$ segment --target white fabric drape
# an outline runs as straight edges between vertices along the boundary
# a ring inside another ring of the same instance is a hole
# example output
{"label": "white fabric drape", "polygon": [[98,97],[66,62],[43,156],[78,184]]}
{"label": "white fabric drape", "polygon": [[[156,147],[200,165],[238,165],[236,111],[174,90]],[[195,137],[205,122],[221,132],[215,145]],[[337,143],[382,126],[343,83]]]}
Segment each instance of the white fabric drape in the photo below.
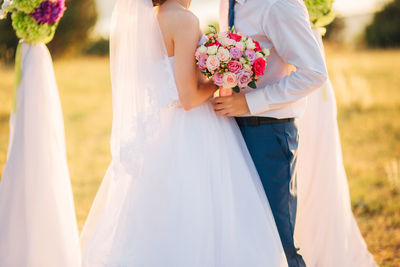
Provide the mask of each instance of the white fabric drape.
{"label": "white fabric drape", "polygon": [[[352,212],[348,184],[343,162],[340,139],[337,121],[337,111],[335,95],[329,79],[324,88],[308,96],[308,105],[305,113],[299,122],[300,138],[298,160],[298,212],[295,233],[295,237],[307,265],[311,267],[372,267],[376,265],[363,240]],[[319,41],[322,52],[324,50],[320,33],[314,29],[315,38]]]}
{"label": "white fabric drape", "polygon": [[17,96],[17,113],[11,115],[10,126],[10,138],[8,156],[0,186],[0,267],[80,267],[80,249],[73,200],[66,159],[63,118],[50,54],[44,44],[34,45],[23,43],[21,49],[22,57],[22,77]]}

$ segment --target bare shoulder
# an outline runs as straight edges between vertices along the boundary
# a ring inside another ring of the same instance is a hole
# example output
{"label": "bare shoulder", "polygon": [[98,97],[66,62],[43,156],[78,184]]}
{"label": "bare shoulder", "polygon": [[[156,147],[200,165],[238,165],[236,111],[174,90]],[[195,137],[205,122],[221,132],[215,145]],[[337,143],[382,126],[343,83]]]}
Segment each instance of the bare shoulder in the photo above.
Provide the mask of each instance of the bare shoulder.
{"label": "bare shoulder", "polygon": [[200,26],[199,19],[190,11],[183,8],[166,8],[164,9],[160,9],[159,16],[159,21],[167,31],[173,35],[182,32],[200,32]]}

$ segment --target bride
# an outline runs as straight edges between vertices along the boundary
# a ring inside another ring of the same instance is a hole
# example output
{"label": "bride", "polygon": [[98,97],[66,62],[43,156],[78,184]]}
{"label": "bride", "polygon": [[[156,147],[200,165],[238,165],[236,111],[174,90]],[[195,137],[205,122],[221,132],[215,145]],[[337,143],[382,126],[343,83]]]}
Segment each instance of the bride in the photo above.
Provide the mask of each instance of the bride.
{"label": "bride", "polygon": [[100,266],[181,267],[243,267],[288,266],[270,207],[254,166],[238,128],[232,119],[217,117],[209,101],[216,89],[213,84],[199,78],[194,56],[197,46],[202,37],[197,18],[187,10],[191,0],[118,0],[114,11],[111,39],[111,63],[114,113],[111,145],[112,161],[98,193],[81,237],[84,250],[83,265],[94,267]]}

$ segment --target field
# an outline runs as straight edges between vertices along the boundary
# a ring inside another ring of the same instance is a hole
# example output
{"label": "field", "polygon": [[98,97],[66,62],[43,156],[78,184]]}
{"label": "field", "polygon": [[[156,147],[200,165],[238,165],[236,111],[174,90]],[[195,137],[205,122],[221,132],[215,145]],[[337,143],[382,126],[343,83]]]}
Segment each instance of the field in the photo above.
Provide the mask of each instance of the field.
{"label": "field", "polygon": [[[400,74],[400,50],[385,51],[349,50],[328,47],[327,51],[328,65],[332,81],[337,94],[339,109],[339,119],[346,170],[348,174],[352,198],[352,206],[361,230],[371,251],[379,265],[386,267],[400,266]],[[82,227],[100,182],[110,161],[109,144],[112,114],[111,105],[111,95],[108,58],[80,57],[78,58],[64,59],[54,62],[64,112],[69,166],[74,193],[79,227]],[[8,122],[13,84],[13,70],[0,65],[0,174],[4,167],[6,157],[8,138]]]}

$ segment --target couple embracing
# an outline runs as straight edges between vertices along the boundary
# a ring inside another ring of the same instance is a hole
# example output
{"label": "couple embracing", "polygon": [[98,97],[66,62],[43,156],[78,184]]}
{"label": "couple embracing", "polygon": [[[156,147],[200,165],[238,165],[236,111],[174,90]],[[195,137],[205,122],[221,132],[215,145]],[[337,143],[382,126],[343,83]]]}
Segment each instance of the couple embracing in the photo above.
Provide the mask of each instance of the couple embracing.
{"label": "couple embracing", "polygon": [[221,26],[225,29],[229,25],[246,34],[271,51],[266,72],[257,84],[258,88],[229,96],[213,98],[217,86],[201,76],[196,64],[194,55],[198,45],[204,40],[197,18],[189,11],[190,0],[118,0],[114,11],[111,38],[111,65],[114,113],[111,145],[112,161],[98,193],[82,234],[82,243],[84,250],[83,265],[89,267],[107,266],[114,267],[130,266],[153,267],[278,267],[282,266],[303,267],[305,263],[294,240],[297,203],[296,186],[296,167],[298,140],[296,121],[305,110],[307,95],[322,87],[327,78],[325,63],[318,44],[312,33],[306,8],[302,0],[230,0],[229,5],[222,4]]}

